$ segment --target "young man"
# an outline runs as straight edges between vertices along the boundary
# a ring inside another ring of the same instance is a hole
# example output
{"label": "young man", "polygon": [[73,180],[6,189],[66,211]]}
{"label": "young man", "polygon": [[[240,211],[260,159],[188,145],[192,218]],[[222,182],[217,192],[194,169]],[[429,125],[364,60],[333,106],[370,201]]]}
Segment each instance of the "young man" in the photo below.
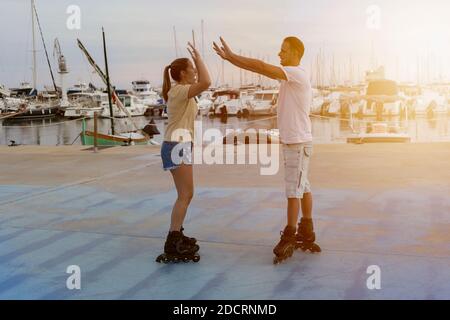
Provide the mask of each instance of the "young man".
{"label": "young man", "polygon": [[[262,61],[237,55],[230,48],[224,40],[220,37],[221,47],[214,42],[214,49],[220,57],[238,67],[247,70],[281,81],[280,91],[278,101],[278,123],[285,162],[286,195],[288,199],[287,218],[287,225],[282,235],[280,243],[274,249],[275,258],[273,263],[277,264],[293,255],[295,249],[300,247],[303,251],[320,252],[320,248],[315,242],[315,235],[313,226],[312,213],[313,200],[308,176],[309,164],[313,149],[312,126],[309,116],[312,99],[312,90],[308,75],[300,65],[305,50],[303,42],[295,37],[289,37],[284,40],[279,54],[281,67],[268,64]],[[300,205],[303,213],[303,217],[297,228]]]}

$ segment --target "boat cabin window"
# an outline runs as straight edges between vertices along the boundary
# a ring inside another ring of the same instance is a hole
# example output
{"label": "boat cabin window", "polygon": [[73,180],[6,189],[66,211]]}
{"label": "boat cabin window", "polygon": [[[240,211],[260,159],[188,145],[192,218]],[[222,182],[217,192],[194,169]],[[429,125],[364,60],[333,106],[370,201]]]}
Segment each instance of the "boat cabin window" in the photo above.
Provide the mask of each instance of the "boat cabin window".
{"label": "boat cabin window", "polygon": [[119,98],[122,103],[125,107],[131,107],[131,98],[129,97],[121,97]]}
{"label": "boat cabin window", "polygon": [[271,101],[275,98],[273,94],[256,94],[255,97],[256,100],[258,100]]}

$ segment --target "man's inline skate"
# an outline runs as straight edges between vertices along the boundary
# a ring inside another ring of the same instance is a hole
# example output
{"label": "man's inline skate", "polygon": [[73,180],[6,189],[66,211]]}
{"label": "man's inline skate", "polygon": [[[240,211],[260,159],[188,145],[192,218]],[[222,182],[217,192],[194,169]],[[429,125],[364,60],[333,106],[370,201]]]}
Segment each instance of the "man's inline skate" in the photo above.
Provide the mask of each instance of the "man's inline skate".
{"label": "man's inline skate", "polygon": [[182,226],[180,231],[182,235],[183,239],[184,242],[193,246],[195,246],[197,244],[197,240],[196,238],[188,237],[184,235],[184,229],[185,231],[184,226],[183,228]]}
{"label": "man's inline skate", "polygon": [[319,253],[322,251],[319,245],[315,244],[316,236],[314,232],[313,219],[306,219],[302,218],[298,226],[298,230],[296,236],[296,249],[300,249],[304,252],[309,251],[312,253]]}
{"label": "man's inline skate", "polygon": [[196,263],[200,261],[200,255],[197,253],[200,249],[198,245],[194,244],[194,245],[186,241],[182,233],[183,232],[170,232],[167,238],[164,248],[164,254],[160,255],[156,260],[156,262],[165,264],[173,262],[174,263],[184,262],[187,263],[191,261]]}
{"label": "man's inline skate", "polygon": [[275,247],[273,251],[275,255],[273,262],[276,265],[292,257],[296,248],[296,229],[292,227],[287,226],[283,232],[281,232],[281,239],[277,246]]}

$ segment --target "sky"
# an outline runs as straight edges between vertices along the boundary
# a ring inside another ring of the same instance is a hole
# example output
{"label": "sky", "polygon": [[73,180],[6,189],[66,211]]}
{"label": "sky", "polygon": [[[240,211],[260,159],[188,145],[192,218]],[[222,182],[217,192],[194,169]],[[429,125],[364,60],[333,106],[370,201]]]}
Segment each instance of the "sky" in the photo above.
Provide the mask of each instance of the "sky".
{"label": "sky", "polygon": [[[282,39],[288,36],[297,36],[305,42],[306,51],[302,64],[311,74],[314,82],[320,77],[324,82],[337,81],[355,82],[363,79],[364,71],[384,64],[388,77],[400,81],[425,81],[450,80],[450,20],[447,16],[450,11],[450,1],[446,0],[276,0],[192,0],[188,1],[182,0],[100,0],[96,1],[80,0],[35,0],[52,64],[56,67],[53,52],[53,40],[58,37],[69,68],[68,83],[72,85],[80,81],[101,85],[99,78],[92,71],[76,44],[76,38],[81,39],[100,66],[104,67],[102,47],[101,26],[106,30],[111,79],[116,86],[129,89],[133,80],[146,78],[156,87],[162,83],[162,69],[176,57],[173,27],[176,29],[179,56],[188,56],[186,45],[192,38],[192,30],[195,30],[197,47],[201,50],[201,20],[204,20],[205,59],[212,75],[214,84],[221,84],[222,80],[235,86],[240,85],[241,75],[238,69],[225,62],[223,75],[221,62],[212,49],[212,42],[222,35],[234,50],[245,55],[263,59],[274,64],[279,64],[278,54]],[[31,82],[32,49],[30,0],[0,0],[0,84],[15,88],[22,81]],[[51,84],[49,73],[40,37],[37,33],[38,49],[38,88]],[[70,5],[77,5],[81,9],[80,29],[70,30],[67,26],[67,20],[72,16],[66,12]],[[246,82],[257,81],[257,77],[244,73],[241,78]]]}

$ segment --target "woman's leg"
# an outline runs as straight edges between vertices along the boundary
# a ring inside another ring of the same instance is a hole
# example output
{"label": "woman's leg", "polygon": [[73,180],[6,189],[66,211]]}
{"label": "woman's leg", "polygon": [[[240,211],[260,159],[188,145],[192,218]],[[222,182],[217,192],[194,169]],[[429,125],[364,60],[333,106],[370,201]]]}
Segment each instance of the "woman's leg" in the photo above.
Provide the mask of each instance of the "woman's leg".
{"label": "woman's leg", "polygon": [[193,167],[189,165],[183,165],[178,168],[171,171],[174,180],[178,195],[178,197],[174,205],[172,213],[170,231],[180,231],[184,221],[188,208],[193,197],[194,192],[193,175]]}

